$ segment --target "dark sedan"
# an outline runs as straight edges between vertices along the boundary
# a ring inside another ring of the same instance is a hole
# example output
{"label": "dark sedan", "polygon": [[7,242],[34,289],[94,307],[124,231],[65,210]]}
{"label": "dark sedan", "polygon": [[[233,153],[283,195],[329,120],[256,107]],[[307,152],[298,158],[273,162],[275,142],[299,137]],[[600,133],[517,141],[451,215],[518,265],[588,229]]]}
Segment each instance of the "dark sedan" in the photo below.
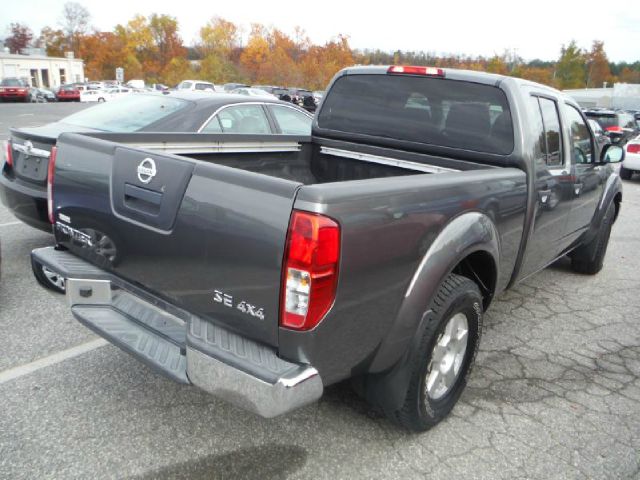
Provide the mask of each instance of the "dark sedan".
{"label": "dark sedan", "polygon": [[278,100],[258,99],[240,95],[191,92],[173,92],[169,94],[134,94],[80,111],[59,121],[44,126],[11,130],[11,138],[3,150],[5,156],[0,177],[0,198],[19,220],[49,233],[51,229],[47,216],[47,191],[48,163],[51,150],[60,134],[67,132],[86,133],[115,132],[192,132],[213,133],[310,135],[312,116],[302,109]]}

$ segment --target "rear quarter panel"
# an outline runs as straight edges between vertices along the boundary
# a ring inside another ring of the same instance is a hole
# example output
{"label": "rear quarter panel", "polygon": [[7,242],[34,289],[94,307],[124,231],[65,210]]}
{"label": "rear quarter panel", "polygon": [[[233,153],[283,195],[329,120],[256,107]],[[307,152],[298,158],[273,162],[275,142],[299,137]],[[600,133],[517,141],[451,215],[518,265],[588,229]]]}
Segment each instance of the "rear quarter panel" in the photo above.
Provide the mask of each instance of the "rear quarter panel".
{"label": "rear quarter panel", "polygon": [[[341,224],[341,257],[339,281],[335,303],[323,321],[312,331],[302,332],[280,329],[280,353],[285,357],[309,362],[319,370],[325,383],[330,383],[368,371],[377,350],[395,323],[408,287],[426,252],[446,225],[465,212],[481,212],[493,221],[499,236],[499,258],[495,259],[498,272],[496,291],[504,290],[511,277],[522,238],[527,193],[525,173],[517,169],[492,169],[486,170],[402,177],[308,186],[300,188],[294,207],[298,209],[319,212],[335,219]],[[413,292],[421,299],[426,310],[432,291]],[[452,259],[464,252],[456,252],[456,243],[450,245]],[[376,366],[382,369],[392,364]]]}

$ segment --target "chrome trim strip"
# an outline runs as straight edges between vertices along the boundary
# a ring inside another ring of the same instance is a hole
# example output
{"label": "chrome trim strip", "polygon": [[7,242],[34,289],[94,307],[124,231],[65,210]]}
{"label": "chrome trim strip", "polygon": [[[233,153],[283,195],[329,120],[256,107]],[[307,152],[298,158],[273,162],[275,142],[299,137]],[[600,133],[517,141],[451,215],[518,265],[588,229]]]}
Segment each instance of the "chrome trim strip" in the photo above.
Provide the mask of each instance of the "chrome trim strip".
{"label": "chrome trim strip", "polygon": [[33,147],[30,143],[29,145],[12,143],[11,145],[13,149],[26,155],[30,156],[34,156],[44,158],[48,158],[51,156],[49,151]]}
{"label": "chrome trim strip", "polygon": [[173,154],[221,153],[281,152],[292,151],[301,151],[301,144],[297,142],[282,142],[274,141],[272,142],[226,142],[204,143],[169,144],[165,143],[145,144],[135,144],[137,148],[154,151],[161,151]]}
{"label": "chrome trim strip", "polygon": [[375,163],[426,172],[435,174],[439,173],[456,172],[460,170],[423,164],[416,162],[369,154],[328,147],[321,147],[320,152],[324,154],[331,155],[358,160],[368,162]]}

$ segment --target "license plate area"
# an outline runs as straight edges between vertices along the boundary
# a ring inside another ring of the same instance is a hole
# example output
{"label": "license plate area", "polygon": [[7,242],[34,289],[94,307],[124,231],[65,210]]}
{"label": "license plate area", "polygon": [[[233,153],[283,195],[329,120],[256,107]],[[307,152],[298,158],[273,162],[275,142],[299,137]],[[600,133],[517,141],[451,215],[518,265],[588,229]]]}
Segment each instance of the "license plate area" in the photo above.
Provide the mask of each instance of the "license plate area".
{"label": "license plate area", "polygon": [[17,154],[14,160],[14,170],[16,175],[21,178],[43,182],[46,180],[48,171],[48,159],[43,157],[27,155],[23,153],[13,151]]}

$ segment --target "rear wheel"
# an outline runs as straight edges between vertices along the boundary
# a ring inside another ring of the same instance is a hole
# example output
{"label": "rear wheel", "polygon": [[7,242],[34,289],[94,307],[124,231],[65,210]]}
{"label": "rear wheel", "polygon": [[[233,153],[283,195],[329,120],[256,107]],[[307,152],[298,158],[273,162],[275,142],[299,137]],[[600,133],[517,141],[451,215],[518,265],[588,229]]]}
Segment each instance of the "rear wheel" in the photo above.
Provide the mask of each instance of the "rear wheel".
{"label": "rear wheel", "polygon": [[451,411],[465,387],[470,370],[478,348],[482,323],[482,296],[476,283],[465,277],[451,273],[440,286],[430,307],[432,313],[424,330],[419,348],[410,354],[409,367],[411,369],[410,380],[402,407],[390,415],[392,419],[405,428],[415,431],[425,431],[438,423]]}
{"label": "rear wheel", "polygon": [[46,288],[55,292],[64,294],[66,292],[65,283],[65,279],[61,276],[40,263],[36,261],[32,260],[32,269],[35,277],[40,284]]}
{"label": "rear wheel", "polygon": [[100,103],[105,102],[105,99],[101,97],[102,98],[98,98],[98,102]]}
{"label": "rear wheel", "polygon": [[606,212],[600,229],[596,236],[589,242],[579,247],[570,254],[571,262],[573,270],[579,273],[590,274],[592,275],[598,273],[602,268],[607,249],[613,222],[615,215],[615,206],[612,201]]}
{"label": "rear wheel", "polygon": [[620,168],[620,177],[625,180],[630,180],[633,174],[633,171],[625,168],[622,165]]}

